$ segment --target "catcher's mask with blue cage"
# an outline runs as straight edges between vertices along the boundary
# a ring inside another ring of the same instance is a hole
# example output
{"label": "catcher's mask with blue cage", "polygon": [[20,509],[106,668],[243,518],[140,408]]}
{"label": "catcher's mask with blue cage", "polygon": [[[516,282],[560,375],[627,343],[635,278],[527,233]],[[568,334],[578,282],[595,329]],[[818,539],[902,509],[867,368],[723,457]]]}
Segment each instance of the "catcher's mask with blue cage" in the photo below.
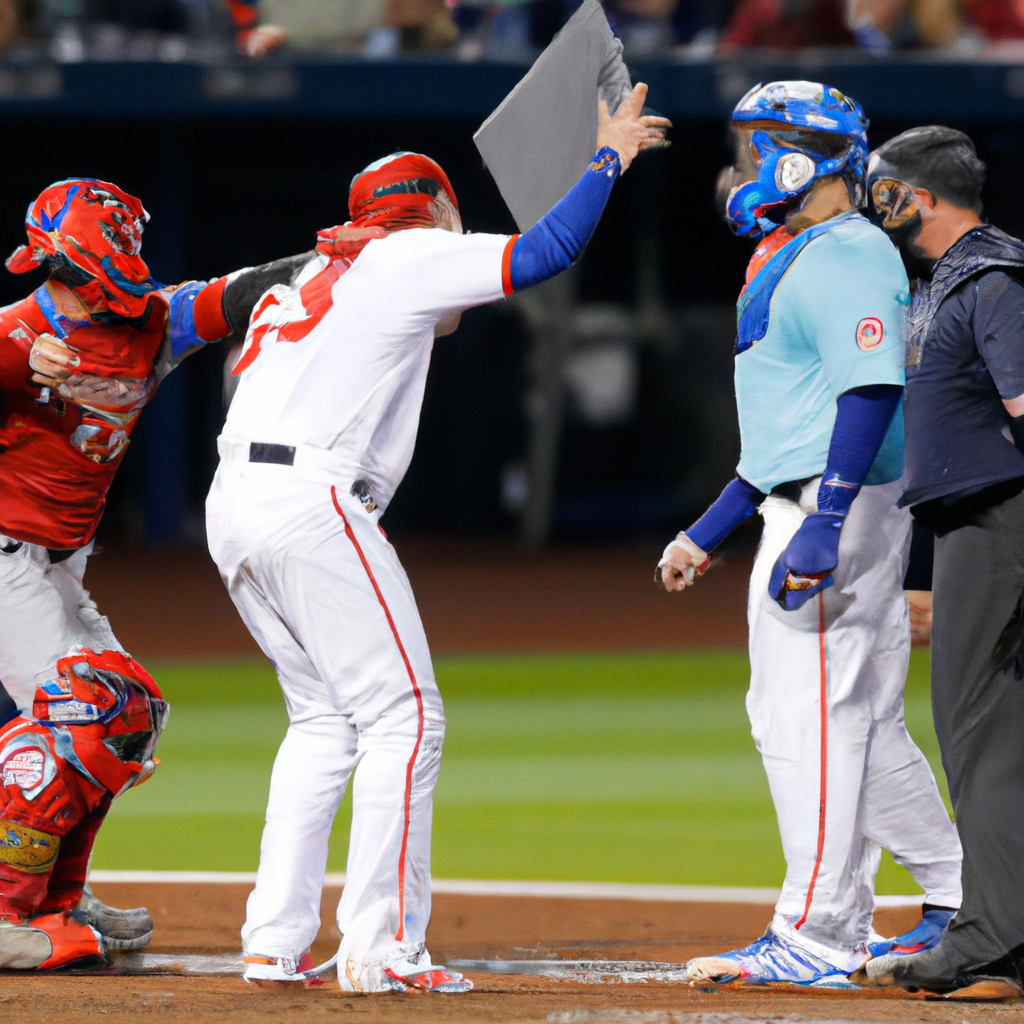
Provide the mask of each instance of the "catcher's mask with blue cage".
{"label": "catcher's mask with blue cage", "polygon": [[777,228],[794,209],[799,209],[818,180],[838,174],[845,180],[854,209],[866,205],[865,183],[868,154],[866,130],[869,124],[859,104],[831,86],[805,81],[784,81],[755,86],[737,104],[731,118],[737,147],[736,166],[723,170],[718,183],[719,199],[725,219],[733,232],[742,237],[759,238]]}

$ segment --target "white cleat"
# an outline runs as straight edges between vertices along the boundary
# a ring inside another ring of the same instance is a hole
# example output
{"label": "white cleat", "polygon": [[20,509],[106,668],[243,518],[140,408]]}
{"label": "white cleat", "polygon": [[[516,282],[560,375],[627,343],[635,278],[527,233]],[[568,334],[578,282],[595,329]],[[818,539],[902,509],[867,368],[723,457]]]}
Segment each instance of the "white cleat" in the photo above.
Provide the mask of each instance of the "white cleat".
{"label": "white cleat", "polygon": [[695,958],[685,965],[685,979],[691,984],[741,982],[748,984],[792,984],[808,987],[857,988],[843,971],[807,950],[787,941],[769,928],[765,935],[747,947],[717,956]]}
{"label": "white cleat", "polygon": [[319,975],[308,949],[297,962],[294,958],[265,956],[257,954],[250,954],[243,956],[243,962],[247,965],[242,979],[258,987],[275,988],[301,983],[305,988],[313,988],[323,986],[324,982]]}
{"label": "white cleat", "polygon": [[450,971],[444,966],[432,964],[427,950],[414,950],[406,957],[383,962],[359,962],[348,961],[338,973],[340,987],[344,991],[368,994],[415,991],[448,994],[464,993],[473,989],[473,983],[458,972]]}

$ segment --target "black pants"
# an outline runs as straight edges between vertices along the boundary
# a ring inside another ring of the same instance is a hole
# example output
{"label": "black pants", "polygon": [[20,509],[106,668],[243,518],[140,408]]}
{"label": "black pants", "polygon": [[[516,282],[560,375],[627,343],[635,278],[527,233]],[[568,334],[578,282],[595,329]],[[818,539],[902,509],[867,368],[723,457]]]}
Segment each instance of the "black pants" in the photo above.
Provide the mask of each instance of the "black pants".
{"label": "black pants", "polygon": [[994,652],[1024,593],[1024,493],[975,515],[964,525],[936,539],[933,583],[932,700],[935,723],[964,853],[963,873],[964,903],[942,944],[945,961],[963,969],[990,963],[1024,942],[1024,681],[1014,666],[998,668]]}

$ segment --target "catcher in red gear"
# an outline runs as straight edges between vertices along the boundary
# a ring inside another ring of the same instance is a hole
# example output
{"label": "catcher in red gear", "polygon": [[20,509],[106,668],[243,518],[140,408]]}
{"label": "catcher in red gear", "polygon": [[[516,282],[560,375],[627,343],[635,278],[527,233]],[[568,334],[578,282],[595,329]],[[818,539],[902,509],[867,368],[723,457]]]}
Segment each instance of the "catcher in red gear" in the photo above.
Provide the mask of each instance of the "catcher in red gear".
{"label": "catcher in red gear", "polygon": [[[163,379],[180,361],[209,342],[243,338],[253,304],[270,285],[287,282],[308,255],[243,270],[219,279],[164,287],[154,281],[140,252],[147,215],[140,201],[109,182],[82,178],[59,182],[42,191],[25,215],[28,244],[15,251],[6,264],[15,274],[44,266],[49,279],[25,299],[0,311],[0,725],[20,713],[1,733],[6,811],[0,811],[7,838],[0,833],[0,911],[21,923],[33,912],[52,930],[59,909],[63,928],[77,930],[86,947],[92,941],[66,912],[81,897],[76,911],[115,948],[139,948],[147,942],[153,925],[146,910],[120,911],[104,906],[83,885],[88,851],[110,799],[126,785],[81,754],[87,748],[104,763],[119,717],[85,723],[43,716],[39,696],[75,676],[67,665],[90,664],[95,672],[119,674],[132,694],[140,686],[152,702],[160,699],[151,679],[124,651],[83,585],[86,564],[109,487],[141,411]],[[55,773],[45,786],[23,785],[39,763]],[[56,865],[17,859],[57,852],[56,837],[62,842]],[[40,963],[55,967],[55,952]]]}

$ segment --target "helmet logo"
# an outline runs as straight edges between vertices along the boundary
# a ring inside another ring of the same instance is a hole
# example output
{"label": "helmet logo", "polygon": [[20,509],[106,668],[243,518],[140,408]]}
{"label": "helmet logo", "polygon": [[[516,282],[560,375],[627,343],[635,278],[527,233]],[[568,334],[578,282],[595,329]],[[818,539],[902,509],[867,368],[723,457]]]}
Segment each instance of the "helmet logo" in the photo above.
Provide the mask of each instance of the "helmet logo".
{"label": "helmet logo", "polygon": [[807,155],[801,152],[795,152],[782,156],[776,165],[775,174],[776,185],[781,192],[798,192],[808,185],[815,175],[816,166],[813,160]]}
{"label": "helmet logo", "polygon": [[866,352],[872,351],[880,345],[884,335],[884,327],[880,319],[873,317],[866,317],[859,322],[856,331],[856,340],[859,348]]}

